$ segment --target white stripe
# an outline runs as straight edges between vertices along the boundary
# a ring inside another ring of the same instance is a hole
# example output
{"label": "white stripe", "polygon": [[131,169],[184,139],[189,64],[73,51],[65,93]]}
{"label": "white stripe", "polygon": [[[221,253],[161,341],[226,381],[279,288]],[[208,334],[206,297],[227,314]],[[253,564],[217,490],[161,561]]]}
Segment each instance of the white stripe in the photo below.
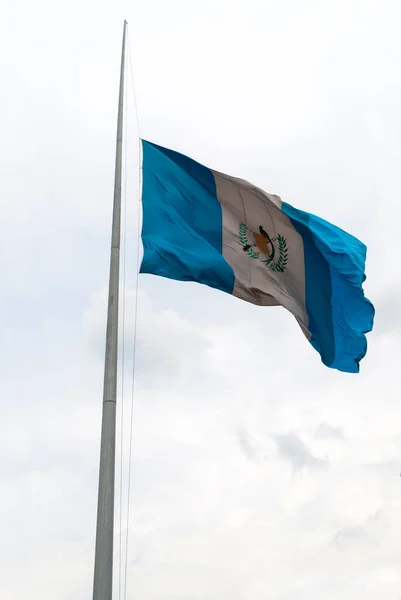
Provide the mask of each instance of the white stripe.
{"label": "white stripe", "polygon": [[[233,295],[257,305],[281,305],[288,309],[296,318],[307,337],[310,338],[305,301],[305,276],[303,239],[294,228],[290,220],[281,210],[282,200],[277,196],[268,194],[248,182],[213,171],[216,185],[216,196],[222,207],[223,231],[223,256],[234,270],[235,284]],[[286,240],[288,251],[288,261],[284,272],[274,272],[261,261],[269,256],[261,253],[253,233],[259,233],[260,225],[273,241],[275,248],[275,261],[279,255],[278,246],[276,238],[280,233]],[[253,245],[254,255],[260,254],[260,258],[251,258],[244,250],[244,245],[240,242],[240,223],[247,225],[246,236],[249,243]]]}

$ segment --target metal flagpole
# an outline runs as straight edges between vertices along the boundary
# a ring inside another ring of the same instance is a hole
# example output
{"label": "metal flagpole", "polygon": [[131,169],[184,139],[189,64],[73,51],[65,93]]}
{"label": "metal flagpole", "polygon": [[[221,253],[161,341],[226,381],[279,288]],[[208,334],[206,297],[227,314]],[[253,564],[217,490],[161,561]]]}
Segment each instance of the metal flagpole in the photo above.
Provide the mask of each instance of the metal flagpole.
{"label": "metal flagpole", "polygon": [[118,319],[119,285],[120,240],[121,204],[122,155],[125,47],[127,22],[124,20],[119,95],[115,169],[114,194],[111,249],[108,304],[105,361],[100,459],[96,539],[93,596],[93,600],[112,600],[113,556],[114,515],[115,471],[117,362],[118,350]]}

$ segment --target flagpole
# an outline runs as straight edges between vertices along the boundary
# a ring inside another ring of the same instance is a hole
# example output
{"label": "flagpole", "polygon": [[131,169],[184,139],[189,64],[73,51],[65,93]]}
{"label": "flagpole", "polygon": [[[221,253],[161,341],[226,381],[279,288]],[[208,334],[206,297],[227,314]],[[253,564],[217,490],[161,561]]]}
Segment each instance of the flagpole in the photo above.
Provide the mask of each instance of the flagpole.
{"label": "flagpole", "polygon": [[124,93],[125,47],[127,22],[124,22],[120,77],[117,130],[112,228],[106,340],[101,437],[96,538],[93,595],[93,600],[112,600],[113,558],[114,520],[115,469],[117,373],[118,338],[119,273],[120,259],[121,188],[122,170],[123,105]]}

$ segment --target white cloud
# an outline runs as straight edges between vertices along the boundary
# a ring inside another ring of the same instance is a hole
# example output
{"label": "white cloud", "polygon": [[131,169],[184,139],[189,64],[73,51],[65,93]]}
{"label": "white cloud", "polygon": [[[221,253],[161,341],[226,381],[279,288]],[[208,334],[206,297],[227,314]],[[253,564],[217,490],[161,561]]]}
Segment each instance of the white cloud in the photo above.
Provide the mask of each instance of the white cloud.
{"label": "white cloud", "polygon": [[344,431],[342,427],[332,426],[326,423],[322,422],[317,429],[314,436],[318,439],[336,438],[341,440],[345,439]]}
{"label": "white cloud", "polygon": [[290,433],[286,434],[277,435],[275,439],[278,447],[279,453],[284,460],[288,461],[292,464],[294,471],[304,468],[320,469],[326,467],[328,462],[320,458],[315,457],[298,435],[291,431]]}

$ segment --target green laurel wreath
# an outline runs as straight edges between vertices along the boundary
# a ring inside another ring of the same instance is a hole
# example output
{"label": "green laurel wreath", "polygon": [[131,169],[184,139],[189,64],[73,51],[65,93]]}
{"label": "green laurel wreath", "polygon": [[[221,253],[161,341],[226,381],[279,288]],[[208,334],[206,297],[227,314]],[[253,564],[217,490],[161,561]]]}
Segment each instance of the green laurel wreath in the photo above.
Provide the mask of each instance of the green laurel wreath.
{"label": "green laurel wreath", "polygon": [[[288,261],[288,251],[286,239],[279,233],[277,237],[278,249],[278,253],[279,255],[276,261],[274,261],[274,246],[272,243],[272,255],[265,260],[261,261],[273,272],[283,272],[286,270]],[[247,238],[247,225],[241,222],[239,226],[239,237],[240,243],[244,246],[250,245]],[[260,255],[254,251],[252,247],[246,250],[246,254],[252,259],[256,259],[260,258]]]}
{"label": "green laurel wreath", "polygon": [[268,266],[271,271],[276,272],[283,272],[287,269],[288,255],[288,250],[286,241],[284,237],[280,234],[278,234],[277,238],[279,255],[278,259],[274,263],[270,263]]}
{"label": "green laurel wreath", "polygon": [[[242,245],[244,246],[249,245],[249,244],[246,233],[247,231],[247,227],[244,223],[240,223],[239,228],[239,239]],[[259,258],[259,254],[255,253],[251,247],[247,251],[246,249],[246,253],[250,258],[255,259]]]}

